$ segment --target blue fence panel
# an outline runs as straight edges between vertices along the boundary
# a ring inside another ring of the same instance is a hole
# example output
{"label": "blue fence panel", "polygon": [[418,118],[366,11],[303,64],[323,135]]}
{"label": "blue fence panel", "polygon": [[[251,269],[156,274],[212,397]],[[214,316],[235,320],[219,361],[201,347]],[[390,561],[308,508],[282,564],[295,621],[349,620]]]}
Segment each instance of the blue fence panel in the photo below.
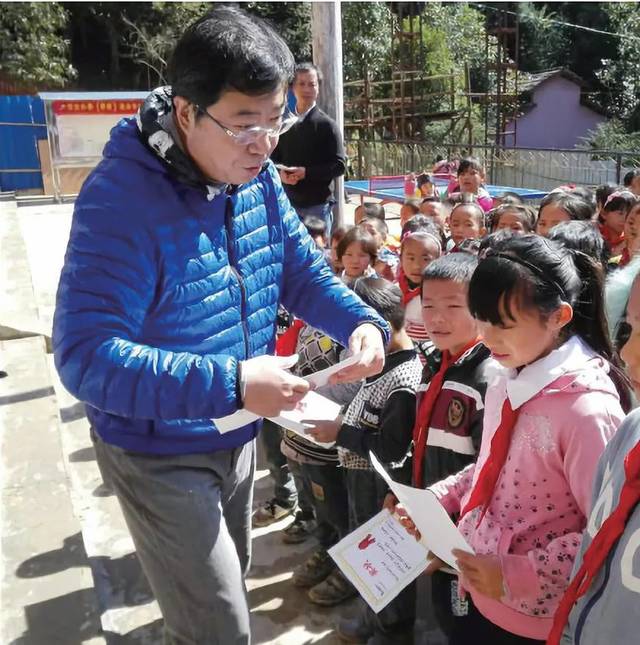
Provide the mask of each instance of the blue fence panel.
{"label": "blue fence panel", "polygon": [[[43,188],[40,161],[37,146],[37,140],[48,138],[45,124],[44,103],[39,97],[29,96],[0,96],[0,190],[4,191],[37,188]],[[32,172],[3,172],[3,170],[24,170]]]}

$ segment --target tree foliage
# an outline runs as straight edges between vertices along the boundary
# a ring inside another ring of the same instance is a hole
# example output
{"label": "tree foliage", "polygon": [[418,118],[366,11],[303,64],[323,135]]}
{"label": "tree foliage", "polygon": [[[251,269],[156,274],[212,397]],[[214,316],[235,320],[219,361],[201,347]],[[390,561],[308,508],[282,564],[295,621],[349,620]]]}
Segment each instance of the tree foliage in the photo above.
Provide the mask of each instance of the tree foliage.
{"label": "tree foliage", "polygon": [[30,3],[9,2],[2,4],[0,11],[0,73],[9,78],[27,85],[36,85],[41,88],[53,88],[62,87],[74,78],[76,73],[69,60],[69,41],[64,37],[67,24],[67,14],[61,5],[55,2],[45,3],[28,2]]}
{"label": "tree foliage", "polygon": [[393,17],[387,5],[381,2],[343,2],[341,6],[343,61],[343,73],[345,81],[363,79],[368,72],[372,79],[381,79],[390,74],[391,68],[391,33]]}

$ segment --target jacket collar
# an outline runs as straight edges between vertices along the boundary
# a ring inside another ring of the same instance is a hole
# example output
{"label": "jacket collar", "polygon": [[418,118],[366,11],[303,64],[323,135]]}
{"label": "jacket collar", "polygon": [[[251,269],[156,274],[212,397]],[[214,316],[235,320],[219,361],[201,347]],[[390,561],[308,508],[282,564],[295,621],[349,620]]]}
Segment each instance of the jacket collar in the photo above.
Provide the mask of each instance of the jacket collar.
{"label": "jacket collar", "polygon": [[136,121],[141,138],[147,145],[167,166],[170,173],[183,183],[203,190],[210,202],[215,196],[228,190],[228,185],[208,179],[197,167],[183,148],[173,118],[173,107],[171,86],[164,86],[153,90],[145,100],[136,117]]}
{"label": "jacket collar", "polygon": [[585,366],[587,362],[598,356],[589,346],[577,336],[572,336],[568,341],[544,357],[525,367],[519,373],[515,370],[507,370],[506,379],[506,392],[513,409],[520,407],[560,377],[570,372],[574,372]]}

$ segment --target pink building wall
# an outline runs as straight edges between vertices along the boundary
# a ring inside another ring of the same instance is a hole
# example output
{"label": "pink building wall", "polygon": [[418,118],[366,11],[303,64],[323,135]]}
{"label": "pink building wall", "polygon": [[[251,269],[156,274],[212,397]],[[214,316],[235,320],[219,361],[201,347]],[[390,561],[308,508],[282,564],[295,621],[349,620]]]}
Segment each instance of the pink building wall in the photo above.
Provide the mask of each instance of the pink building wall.
{"label": "pink building wall", "polygon": [[[520,147],[541,148],[574,148],[587,133],[607,118],[580,103],[580,86],[568,79],[557,76],[543,82],[533,92],[532,102],[534,106],[517,120],[516,146]],[[507,131],[513,130],[513,122],[507,124]],[[513,146],[513,141],[508,137],[508,144]]]}

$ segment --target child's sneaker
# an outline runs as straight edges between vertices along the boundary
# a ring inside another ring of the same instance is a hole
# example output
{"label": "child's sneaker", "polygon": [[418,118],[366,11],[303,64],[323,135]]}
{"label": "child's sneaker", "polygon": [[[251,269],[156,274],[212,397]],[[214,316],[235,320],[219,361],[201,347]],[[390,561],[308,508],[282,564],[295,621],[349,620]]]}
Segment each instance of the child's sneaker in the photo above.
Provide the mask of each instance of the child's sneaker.
{"label": "child's sneaker", "polygon": [[334,569],[335,565],[332,559],[328,554],[325,549],[321,548],[314,552],[305,562],[295,567],[293,573],[292,581],[295,586],[300,587],[312,587],[325,580]]}
{"label": "child's sneaker", "polygon": [[357,595],[357,591],[349,581],[344,576],[339,569],[335,569],[325,580],[314,586],[308,591],[308,598],[314,603],[323,606],[333,606],[341,603]]}
{"label": "child's sneaker", "polygon": [[295,509],[295,505],[290,507],[280,505],[275,498],[265,502],[254,511],[252,519],[252,526],[255,528],[267,526],[293,513]]}
{"label": "child's sneaker", "polygon": [[313,533],[316,527],[316,523],[312,514],[306,513],[302,510],[298,510],[295,515],[294,521],[282,531],[282,541],[287,544],[297,544],[306,541]]}

